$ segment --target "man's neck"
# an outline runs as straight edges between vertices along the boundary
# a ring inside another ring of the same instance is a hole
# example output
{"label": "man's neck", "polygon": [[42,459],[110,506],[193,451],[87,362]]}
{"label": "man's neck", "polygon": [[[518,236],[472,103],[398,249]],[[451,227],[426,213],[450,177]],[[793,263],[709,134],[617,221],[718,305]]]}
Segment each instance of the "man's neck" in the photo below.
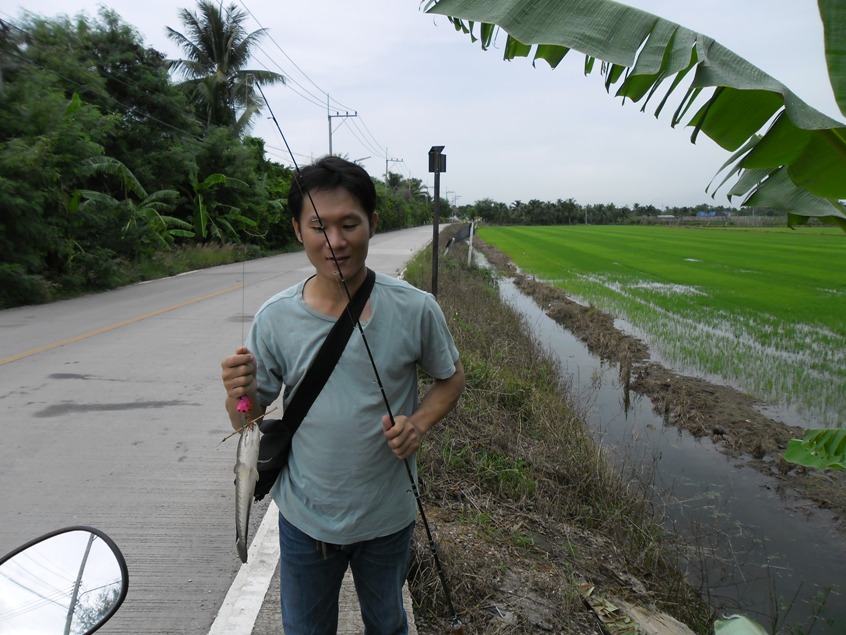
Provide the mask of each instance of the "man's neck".
{"label": "man's neck", "polygon": [[[339,278],[332,280],[319,276],[314,276],[307,281],[303,291],[304,300],[310,307],[321,313],[335,317],[339,316],[347,305],[350,299],[357,291],[364,281],[367,273],[366,267],[362,267],[361,271],[346,280],[346,290],[343,281]],[[349,297],[346,295],[349,290]]]}

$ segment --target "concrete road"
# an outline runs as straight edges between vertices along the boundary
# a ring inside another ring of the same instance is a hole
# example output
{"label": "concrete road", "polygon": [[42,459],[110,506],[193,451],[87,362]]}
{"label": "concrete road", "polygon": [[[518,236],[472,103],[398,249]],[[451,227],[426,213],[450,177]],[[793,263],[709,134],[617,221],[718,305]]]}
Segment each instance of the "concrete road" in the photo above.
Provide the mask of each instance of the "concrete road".
{"label": "concrete road", "polygon": [[[237,439],[220,442],[232,430],[222,408],[224,396],[219,376],[219,361],[241,344],[254,311],[271,295],[303,278],[311,269],[303,252],[200,271],[65,302],[0,311],[0,405],[3,413],[0,436],[0,554],[52,529],[75,524],[95,525],[113,537],[126,555],[131,578],[128,599],[102,633],[207,633],[241,564],[235,552],[233,468]],[[432,229],[426,227],[378,235],[371,241],[369,267],[396,276],[411,256],[431,241]],[[253,535],[266,507],[265,501],[253,511]]]}

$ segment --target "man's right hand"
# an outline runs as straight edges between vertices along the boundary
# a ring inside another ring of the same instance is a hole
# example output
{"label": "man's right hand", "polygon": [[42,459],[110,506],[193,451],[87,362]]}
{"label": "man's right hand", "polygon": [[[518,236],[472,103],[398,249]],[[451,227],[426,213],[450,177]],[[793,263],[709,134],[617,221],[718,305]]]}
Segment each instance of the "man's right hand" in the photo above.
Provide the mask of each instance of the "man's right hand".
{"label": "man's right hand", "polygon": [[221,363],[221,376],[227,394],[226,403],[226,408],[234,429],[240,429],[243,416],[237,410],[238,401],[243,395],[247,395],[253,404],[256,404],[256,393],[257,389],[256,376],[256,363],[255,358],[247,348],[242,346],[238,348],[234,354],[227,357]]}

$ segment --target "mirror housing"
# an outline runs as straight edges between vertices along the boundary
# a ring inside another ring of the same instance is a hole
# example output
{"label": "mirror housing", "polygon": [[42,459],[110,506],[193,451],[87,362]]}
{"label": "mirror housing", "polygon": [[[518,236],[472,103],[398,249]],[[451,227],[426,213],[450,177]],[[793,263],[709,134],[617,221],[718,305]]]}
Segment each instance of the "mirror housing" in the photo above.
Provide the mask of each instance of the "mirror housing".
{"label": "mirror housing", "polygon": [[112,617],[126,597],[128,589],[128,572],[124,556],[114,542],[100,530],[85,526],[73,526],[50,532],[25,544],[6,555],[0,561],[0,632],[29,632],[82,635],[93,633]]}

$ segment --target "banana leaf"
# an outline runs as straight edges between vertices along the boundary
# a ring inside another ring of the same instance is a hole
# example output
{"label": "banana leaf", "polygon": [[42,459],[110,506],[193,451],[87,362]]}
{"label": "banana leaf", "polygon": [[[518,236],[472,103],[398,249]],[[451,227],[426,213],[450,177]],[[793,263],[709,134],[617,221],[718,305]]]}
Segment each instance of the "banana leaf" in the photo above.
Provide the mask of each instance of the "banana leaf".
{"label": "banana leaf", "polygon": [[[702,133],[736,156],[723,169],[738,179],[727,195],[742,197],[741,205],[778,208],[788,213],[788,224],[800,224],[812,217],[846,228],[846,209],[841,201],[846,198],[846,126],[804,103],[784,85],[711,38],[653,14],[612,0],[430,0],[424,7],[428,13],[446,15],[458,31],[467,34],[487,50],[501,31],[505,34],[504,58],[531,57],[534,63],[542,59],[554,69],[571,49],[585,55],[585,74],[599,67],[607,90],[622,99],[641,103],[641,111],[654,102],[656,118],[670,103],[676,103],[670,122],[673,127],[684,121],[692,130],[692,142]],[[818,0],[826,41],[826,57],[832,85],[842,112],[846,107],[846,11],[843,0]],[[743,177],[750,170],[755,178]]]}
{"label": "banana leaf", "polygon": [[792,439],[789,443],[784,455],[785,460],[799,465],[821,469],[827,468],[840,469],[846,469],[846,429],[809,429],[802,440]]}

